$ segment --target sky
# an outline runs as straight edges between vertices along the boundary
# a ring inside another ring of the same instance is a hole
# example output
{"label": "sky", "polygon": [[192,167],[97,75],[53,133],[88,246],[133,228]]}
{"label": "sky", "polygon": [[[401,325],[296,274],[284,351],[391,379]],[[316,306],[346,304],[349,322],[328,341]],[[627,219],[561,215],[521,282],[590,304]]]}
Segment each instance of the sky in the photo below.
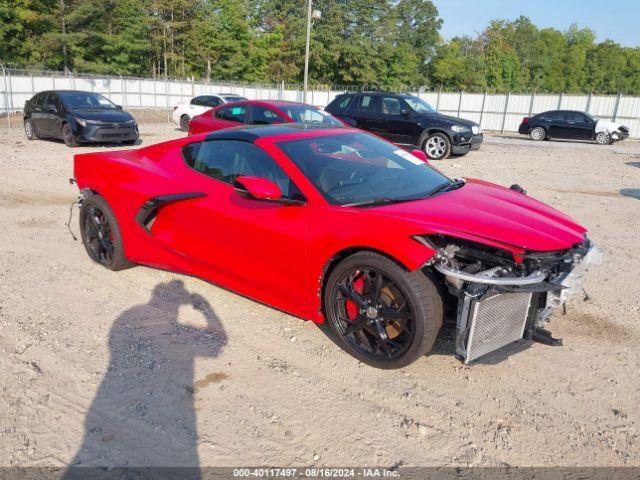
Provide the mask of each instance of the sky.
{"label": "sky", "polygon": [[528,16],[538,28],[552,27],[564,31],[573,23],[577,23],[579,27],[588,27],[596,33],[598,42],[610,39],[624,46],[640,47],[640,0],[468,0],[432,0],[437,7],[443,23],[440,33],[446,39],[466,34],[472,36],[482,31],[491,19],[504,19],[513,20],[522,15]]}

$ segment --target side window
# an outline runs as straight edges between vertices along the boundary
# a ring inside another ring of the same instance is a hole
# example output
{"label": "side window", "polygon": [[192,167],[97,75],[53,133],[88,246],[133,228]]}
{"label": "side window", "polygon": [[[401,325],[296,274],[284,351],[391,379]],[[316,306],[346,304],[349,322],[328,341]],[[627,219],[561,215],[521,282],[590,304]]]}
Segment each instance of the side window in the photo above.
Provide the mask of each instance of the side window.
{"label": "side window", "polygon": [[344,97],[346,98],[341,99],[339,103],[338,104],[338,108],[341,110],[346,110],[349,106],[350,105],[352,100],[353,100],[353,95],[348,95]]}
{"label": "side window", "polygon": [[546,117],[552,120],[564,120],[564,112],[560,111],[556,111],[554,112],[550,112]]}
{"label": "side window", "polygon": [[265,125],[286,123],[286,120],[274,111],[268,108],[261,106],[254,105],[252,108],[252,124],[259,125]]}
{"label": "side window", "polygon": [[254,176],[268,179],[278,184],[285,198],[300,200],[304,200],[304,196],[280,166],[263,150],[250,142],[233,140],[212,140],[187,145],[183,149],[183,153],[186,163],[193,169],[212,178],[232,185],[238,176]]}
{"label": "side window", "polygon": [[382,97],[382,113],[389,115],[401,115],[402,107],[401,102],[398,98],[392,97]]}
{"label": "side window", "polygon": [[203,100],[202,102],[203,97],[195,97],[191,100],[190,104],[194,106],[199,106],[204,105]]}
{"label": "side window", "polygon": [[224,120],[242,123],[246,123],[247,119],[247,108],[244,104],[240,106],[232,106],[221,109],[216,112],[216,118]]}
{"label": "side window", "polygon": [[362,95],[359,100],[358,107],[359,112],[368,112],[375,113],[379,111],[378,102],[379,98],[377,96],[369,95]]}
{"label": "side window", "polygon": [[204,106],[211,107],[215,107],[222,104],[223,103],[221,99],[217,97],[213,96],[205,96],[207,97],[202,97],[202,105]]}

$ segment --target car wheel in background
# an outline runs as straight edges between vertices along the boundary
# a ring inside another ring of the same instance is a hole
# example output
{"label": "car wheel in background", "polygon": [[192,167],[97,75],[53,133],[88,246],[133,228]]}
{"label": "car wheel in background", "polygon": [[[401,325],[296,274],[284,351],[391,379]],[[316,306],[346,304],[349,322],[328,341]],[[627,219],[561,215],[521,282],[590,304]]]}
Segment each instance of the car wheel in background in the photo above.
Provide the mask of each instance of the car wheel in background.
{"label": "car wheel in background", "polygon": [[186,115],[182,115],[180,119],[180,128],[184,131],[188,131],[188,129],[190,118],[189,116],[185,114]]}
{"label": "car wheel in background", "polygon": [[431,350],[442,323],[442,300],[435,286],[429,278],[420,271],[408,272],[392,260],[372,252],[360,252],[348,257],[340,262],[330,274],[324,290],[324,311],[336,343],[351,355],[365,363],[378,368],[389,369],[401,368],[413,362]]}
{"label": "car wheel in background", "polygon": [[599,144],[604,145],[608,145],[612,143],[612,140],[611,135],[607,132],[598,132],[595,137],[596,142]]}
{"label": "car wheel in background", "polygon": [[446,158],[450,155],[451,149],[451,144],[447,136],[442,133],[433,133],[427,137],[422,148],[430,160],[441,160]]}
{"label": "car wheel in background", "polygon": [[133,265],[125,259],[120,230],[113,212],[105,200],[99,195],[91,195],[83,201],[80,211],[80,231],[84,246],[91,259],[109,269],[115,271],[124,269]]}
{"label": "car wheel in background", "polygon": [[537,141],[541,141],[546,139],[546,132],[544,128],[542,127],[535,127],[530,131],[529,135],[532,140]]}
{"label": "car wheel in background", "polygon": [[77,140],[69,124],[65,123],[62,128],[62,137],[65,144],[69,147],[76,147],[79,145]]}
{"label": "car wheel in background", "polygon": [[28,118],[24,120],[24,124],[25,134],[28,140],[32,140],[38,138],[38,137],[35,132],[35,128],[33,123],[30,118],[29,120]]}

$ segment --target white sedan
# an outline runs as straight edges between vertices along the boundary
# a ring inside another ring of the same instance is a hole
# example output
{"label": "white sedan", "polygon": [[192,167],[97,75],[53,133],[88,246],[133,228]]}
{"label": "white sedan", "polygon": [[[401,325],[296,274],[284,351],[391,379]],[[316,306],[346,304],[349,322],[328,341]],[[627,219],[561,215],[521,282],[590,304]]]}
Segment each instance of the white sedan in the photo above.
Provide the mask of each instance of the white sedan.
{"label": "white sedan", "polygon": [[179,104],[173,108],[172,117],[174,123],[180,126],[183,131],[187,131],[189,122],[192,118],[224,103],[228,103],[237,101],[246,100],[246,98],[235,94],[227,93],[204,95],[194,97],[190,101]]}

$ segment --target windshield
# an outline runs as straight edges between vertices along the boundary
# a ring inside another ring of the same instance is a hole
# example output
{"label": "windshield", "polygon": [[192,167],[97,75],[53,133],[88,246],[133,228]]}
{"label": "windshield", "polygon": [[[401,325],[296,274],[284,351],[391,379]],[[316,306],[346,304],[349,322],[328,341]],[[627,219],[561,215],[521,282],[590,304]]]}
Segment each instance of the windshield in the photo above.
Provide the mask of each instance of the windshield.
{"label": "windshield", "polygon": [[364,133],[346,133],[278,142],[278,146],[296,165],[315,186],[329,203],[336,205],[381,204],[425,198],[440,187],[452,183],[448,178],[408,152],[374,136]]}
{"label": "windshield", "polygon": [[600,119],[599,118],[589,113],[585,113],[587,112],[583,113],[594,122],[596,122]]}
{"label": "windshield", "polygon": [[57,92],[64,106],[69,109],[117,109],[116,105],[102,95],[94,93],[78,92]]}
{"label": "windshield", "polygon": [[278,108],[291,118],[297,123],[325,124],[326,125],[337,125],[342,126],[343,124],[329,114],[316,108],[302,105],[278,105]]}
{"label": "windshield", "polygon": [[436,110],[428,103],[424,100],[420,98],[407,94],[403,94],[405,95],[400,95],[409,105],[415,112],[420,113],[436,113]]}

